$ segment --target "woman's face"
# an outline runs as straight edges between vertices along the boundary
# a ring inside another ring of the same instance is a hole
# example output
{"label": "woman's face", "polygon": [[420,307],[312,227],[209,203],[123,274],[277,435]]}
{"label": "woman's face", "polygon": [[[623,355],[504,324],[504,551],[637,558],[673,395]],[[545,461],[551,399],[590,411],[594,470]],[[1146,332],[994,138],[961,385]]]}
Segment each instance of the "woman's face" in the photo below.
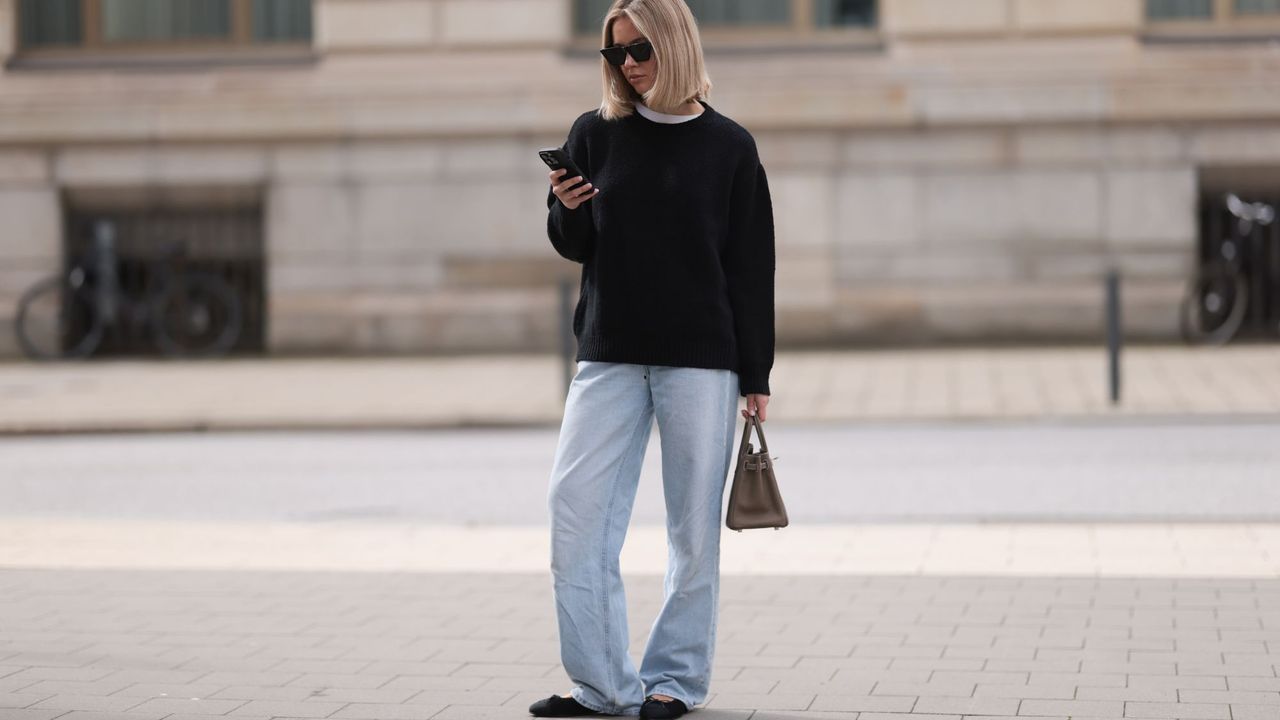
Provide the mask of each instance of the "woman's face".
{"label": "woman's face", "polygon": [[[637,93],[641,95],[652,88],[657,70],[656,52],[645,62],[637,62],[628,52],[624,64],[618,68]],[[646,39],[639,32],[629,18],[624,15],[615,19],[612,28],[613,44],[623,46]]]}

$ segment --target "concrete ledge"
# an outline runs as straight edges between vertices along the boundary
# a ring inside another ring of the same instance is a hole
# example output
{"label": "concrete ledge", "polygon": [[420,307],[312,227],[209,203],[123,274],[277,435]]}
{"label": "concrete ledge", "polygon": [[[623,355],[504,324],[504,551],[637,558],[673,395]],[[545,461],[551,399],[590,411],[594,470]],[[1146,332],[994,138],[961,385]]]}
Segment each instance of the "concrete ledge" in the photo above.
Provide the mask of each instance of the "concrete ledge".
{"label": "concrete ledge", "polygon": [[[44,365],[25,363],[0,364],[0,433],[29,433],[553,425],[562,418],[565,387],[562,364],[555,355],[490,355],[424,358],[351,358],[244,360],[198,362],[122,361]],[[1127,347],[1123,356],[1124,400],[1118,407],[1108,404],[1105,350],[1100,346],[1084,347],[886,351],[816,351],[779,353],[772,372],[770,418],[811,421],[1002,420],[1212,416],[1280,416],[1280,372],[1273,344],[1207,349],[1152,346]]]}

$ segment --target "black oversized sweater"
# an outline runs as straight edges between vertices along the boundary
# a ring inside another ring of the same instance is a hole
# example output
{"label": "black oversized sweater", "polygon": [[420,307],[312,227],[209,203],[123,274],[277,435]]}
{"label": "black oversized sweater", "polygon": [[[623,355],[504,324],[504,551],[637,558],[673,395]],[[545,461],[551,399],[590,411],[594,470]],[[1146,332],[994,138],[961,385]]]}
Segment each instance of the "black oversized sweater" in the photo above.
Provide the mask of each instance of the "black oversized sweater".
{"label": "black oversized sweater", "polygon": [[739,395],[770,393],[768,380],[774,359],[774,231],[770,192],[754,139],[747,130],[703,101],[704,112],[691,121],[664,124],[635,113],[621,120],[605,121],[595,109],[576,118],[563,147],[600,192],[571,211],[548,189],[548,237],[559,255],[583,265],[573,328],[578,341],[577,359],[733,370],[739,375]]}

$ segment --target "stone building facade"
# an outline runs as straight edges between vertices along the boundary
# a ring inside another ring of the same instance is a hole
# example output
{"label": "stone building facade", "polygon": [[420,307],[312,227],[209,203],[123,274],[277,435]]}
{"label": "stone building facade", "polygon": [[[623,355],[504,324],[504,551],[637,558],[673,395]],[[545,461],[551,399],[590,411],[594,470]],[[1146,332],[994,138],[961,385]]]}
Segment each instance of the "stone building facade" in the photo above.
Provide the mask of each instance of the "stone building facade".
{"label": "stone building facade", "polygon": [[[785,6],[785,22],[707,22],[703,33],[714,90],[708,102],[754,132],[770,177],[777,228],[777,315],[780,346],[1098,338],[1106,269],[1122,270],[1128,332],[1135,338],[1175,338],[1177,302],[1197,258],[1199,198],[1230,187],[1274,191],[1280,177],[1280,5],[1265,0],[1151,0],[879,0],[868,20],[836,25],[814,22],[824,0],[764,0]],[[312,0],[305,37],[277,43],[253,42],[259,20],[232,19],[235,42],[111,42],[109,28],[87,33],[95,42],[68,47],[28,46],[21,0],[0,0],[0,321],[0,357],[17,355],[11,326],[21,290],[62,265],[70,212],[153,203],[247,205],[260,209],[265,301],[262,350],[271,354],[551,350],[557,346],[557,279],[577,280],[577,266],[556,256],[545,236],[546,171],[534,151],[562,142],[573,117],[599,104],[599,36],[577,0]],[[89,26],[119,0],[70,0]],[[250,0],[226,0],[247,13]]]}

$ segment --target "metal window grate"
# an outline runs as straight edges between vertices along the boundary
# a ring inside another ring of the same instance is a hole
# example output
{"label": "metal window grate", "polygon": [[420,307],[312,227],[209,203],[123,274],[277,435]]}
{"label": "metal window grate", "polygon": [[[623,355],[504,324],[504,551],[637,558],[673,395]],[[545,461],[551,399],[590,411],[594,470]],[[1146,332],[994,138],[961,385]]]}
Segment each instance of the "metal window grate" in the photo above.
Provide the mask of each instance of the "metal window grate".
{"label": "metal window grate", "polygon": [[[1245,239],[1239,250],[1242,270],[1248,285],[1248,302],[1240,337],[1275,339],[1275,330],[1280,322],[1280,219],[1268,225],[1255,224],[1249,237]],[[1201,267],[1222,256],[1222,244],[1230,235],[1236,219],[1227,208],[1222,192],[1212,192],[1202,196],[1199,209],[1200,235],[1198,259]],[[1280,194],[1241,193],[1240,197],[1247,202],[1262,202],[1280,209]]]}
{"label": "metal window grate", "polygon": [[[111,220],[116,228],[117,271],[122,293],[137,300],[145,297],[157,260],[167,247],[175,243],[182,247],[184,256],[177,267],[196,272],[206,272],[219,276],[233,288],[240,301],[243,328],[231,354],[260,354],[265,348],[265,270],[261,206],[228,208],[152,207],[141,209],[98,208],[68,208],[66,219],[65,255],[67,268],[91,249],[94,221]],[[160,352],[146,333],[134,334],[119,326],[106,335],[95,356],[156,356]]]}

